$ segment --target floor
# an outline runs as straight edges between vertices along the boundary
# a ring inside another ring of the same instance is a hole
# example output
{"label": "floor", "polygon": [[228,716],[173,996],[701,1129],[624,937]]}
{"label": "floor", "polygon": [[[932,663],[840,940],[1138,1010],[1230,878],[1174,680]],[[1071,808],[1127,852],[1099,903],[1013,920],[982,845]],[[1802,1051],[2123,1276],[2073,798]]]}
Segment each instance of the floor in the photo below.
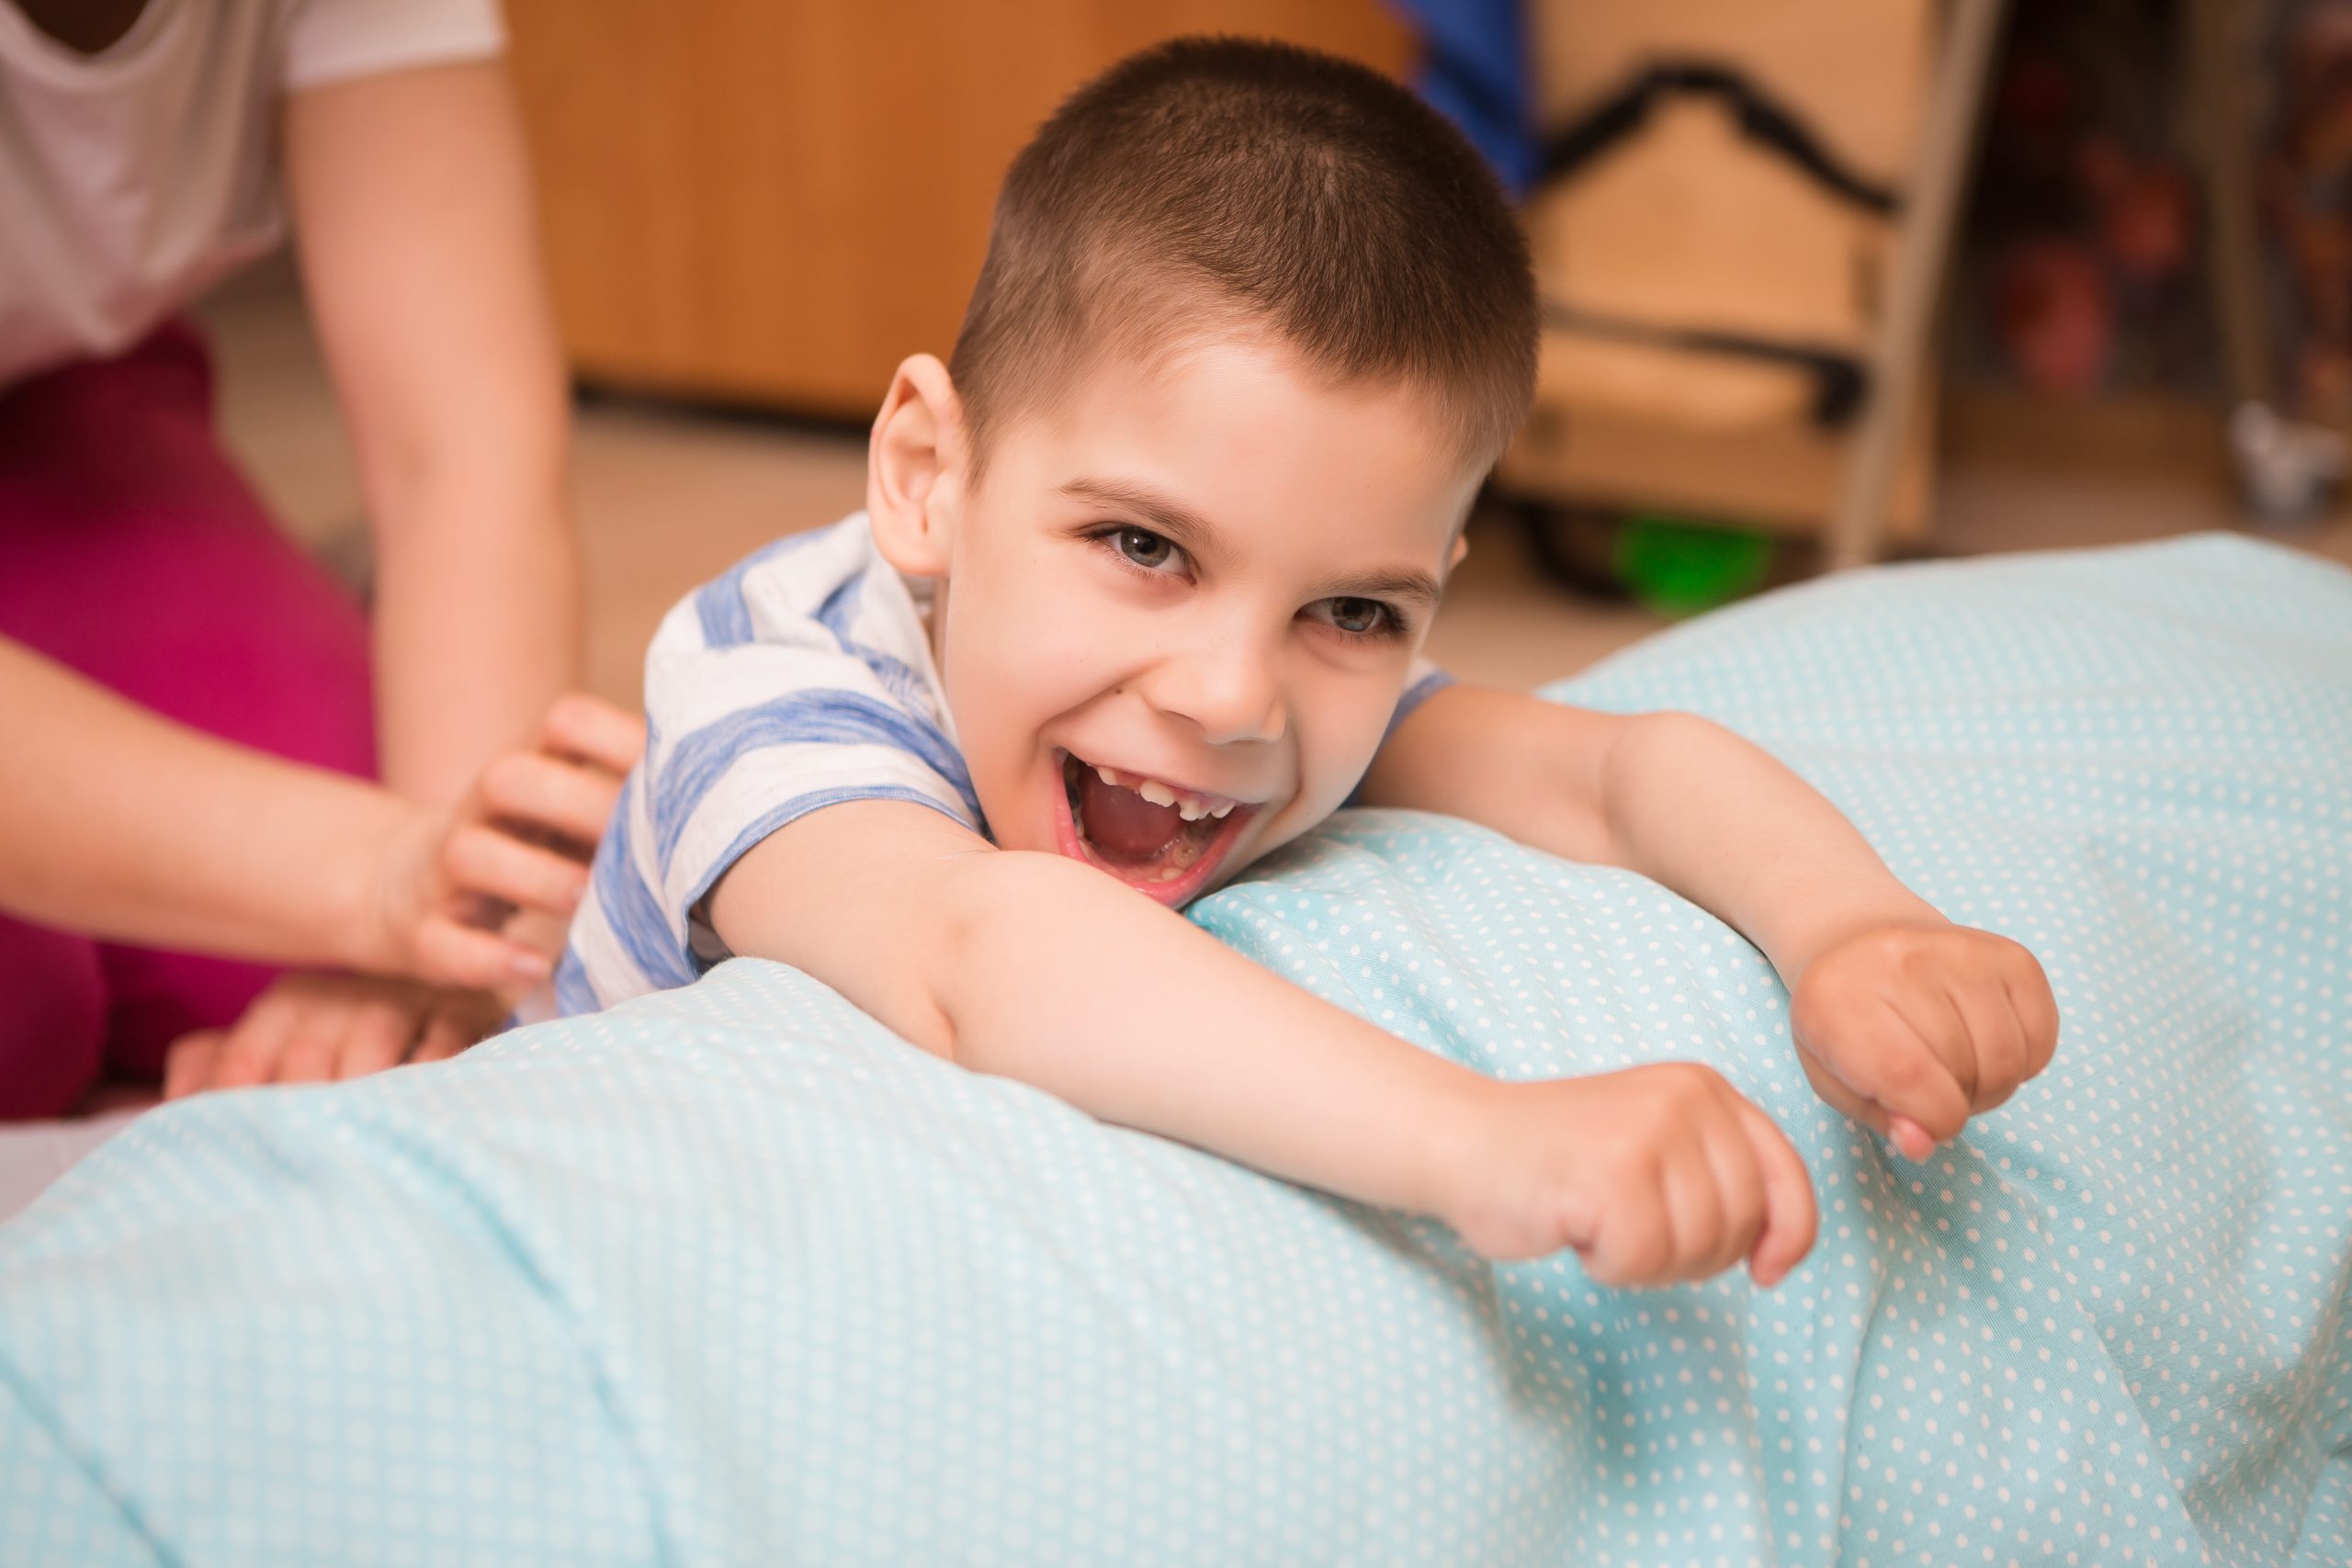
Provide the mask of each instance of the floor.
{"label": "floor", "polygon": [[[642,651],[662,615],[684,593],[770,537],[829,523],[863,504],[864,446],[862,432],[594,396],[579,408],[573,487],[586,569],[588,687],[625,705],[638,701]],[[1945,440],[1933,553],[1950,556],[2092,546],[2239,525],[2209,444],[2143,432],[2053,443],[2050,419],[2030,410],[2024,415],[1959,420]],[[356,571],[364,570],[365,535],[356,478],[289,269],[274,265],[237,281],[200,310],[222,365],[222,416],[231,442],[287,527]],[[1473,520],[1471,553],[1456,575],[1430,637],[1431,657],[1464,679],[1520,688],[1573,672],[1666,624],[1634,605],[1596,602],[1557,587],[1535,570],[1516,528],[1499,514]],[[2274,537],[2352,564],[2352,513]]]}

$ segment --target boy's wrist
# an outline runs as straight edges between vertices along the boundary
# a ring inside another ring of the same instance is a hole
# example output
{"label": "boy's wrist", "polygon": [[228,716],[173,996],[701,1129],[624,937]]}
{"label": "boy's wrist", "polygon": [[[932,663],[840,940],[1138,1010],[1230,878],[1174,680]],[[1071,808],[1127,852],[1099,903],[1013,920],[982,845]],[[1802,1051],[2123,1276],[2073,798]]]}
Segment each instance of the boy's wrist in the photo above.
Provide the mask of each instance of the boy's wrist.
{"label": "boy's wrist", "polygon": [[1778,941],[1758,942],[1792,991],[1818,958],[1864,932],[1892,926],[1944,927],[1952,923],[1939,911],[1899,885],[1886,897],[1838,907],[1778,935]]}
{"label": "boy's wrist", "polygon": [[1500,1100],[1510,1092],[1510,1085],[1465,1067],[1442,1081],[1419,1122],[1419,1134],[1408,1180],[1412,1198],[1404,1207],[1459,1228],[1461,1218],[1469,1208],[1485,1201],[1490,1185],[1493,1129]]}

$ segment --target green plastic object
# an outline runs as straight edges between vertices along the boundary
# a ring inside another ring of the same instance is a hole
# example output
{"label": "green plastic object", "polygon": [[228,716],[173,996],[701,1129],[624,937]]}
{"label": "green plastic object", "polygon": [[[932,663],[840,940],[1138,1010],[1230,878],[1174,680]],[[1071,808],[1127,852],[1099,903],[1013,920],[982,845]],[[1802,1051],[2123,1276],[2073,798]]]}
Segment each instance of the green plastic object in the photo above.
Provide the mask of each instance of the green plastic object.
{"label": "green plastic object", "polygon": [[1643,514],[1627,518],[1618,529],[1613,563],[1618,575],[1636,602],[1658,615],[1679,619],[1695,615],[1754,592],[1767,579],[1773,548],[1771,536],[1757,531],[1708,525],[1664,514]]}

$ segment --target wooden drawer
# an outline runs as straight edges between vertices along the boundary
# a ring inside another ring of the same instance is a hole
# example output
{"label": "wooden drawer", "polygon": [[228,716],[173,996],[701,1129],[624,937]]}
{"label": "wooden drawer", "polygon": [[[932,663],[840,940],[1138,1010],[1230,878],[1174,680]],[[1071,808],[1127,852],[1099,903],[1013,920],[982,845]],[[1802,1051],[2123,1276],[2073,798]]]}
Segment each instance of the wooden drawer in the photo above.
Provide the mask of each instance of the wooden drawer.
{"label": "wooden drawer", "polygon": [[914,351],[948,352],[985,249],[989,219],[1001,171],[1036,124],[1077,85],[1114,60],[1164,36],[1222,31],[1287,37],[1403,73],[1412,40],[1375,0],[1039,0],[1013,6],[922,0],[507,0],[513,68],[536,160],[549,274],[565,344],[579,374],[608,384],[861,419],[872,413],[899,359]]}

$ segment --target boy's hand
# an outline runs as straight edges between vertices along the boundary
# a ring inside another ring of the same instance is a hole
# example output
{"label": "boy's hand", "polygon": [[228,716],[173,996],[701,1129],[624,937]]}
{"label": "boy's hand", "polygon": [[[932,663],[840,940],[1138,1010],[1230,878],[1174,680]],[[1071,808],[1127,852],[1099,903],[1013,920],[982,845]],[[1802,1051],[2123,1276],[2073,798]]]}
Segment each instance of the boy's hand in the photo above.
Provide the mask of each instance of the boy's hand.
{"label": "boy's hand", "polygon": [[[371,905],[378,928],[369,950],[384,955],[378,967],[452,987],[492,989],[533,985],[548,976],[570,916],[587,888],[588,868],[627,775],[643,749],[642,720],[596,699],[575,694],[557,700],[532,742],[492,758],[466,800],[449,816],[420,815],[379,860]],[[532,922],[509,919],[517,911],[548,918]]]}
{"label": "boy's hand", "polygon": [[1663,1063],[1582,1078],[1483,1086],[1472,1107],[1443,1216],[1472,1249],[1495,1259],[1530,1258],[1573,1247],[1595,1280],[1613,1286],[1657,1286],[1711,1276],[1746,1259],[1758,1284],[1775,1285],[1807,1253],[1815,1236],[1816,1209],[1807,1172],[1793,1147],[1770,1119],[1708,1067]]}
{"label": "boy's hand", "polygon": [[485,993],[434,990],[417,983],[368,976],[289,973],[265,988],[232,1028],[194,1032],[173,1043],[166,1060],[164,1093],[168,1100],[205,1090],[263,1084],[339,1080],[378,1072],[408,1061],[434,1060],[451,1055],[485,1037],[506,1013],[507,1003]]}
{"label": "boy's hand", "polygon": [[2017,942],[1988,931],[1922,919],[1873,924],[1836,941],[1804,967],[1792,996],[1792,1027],[1801,1063],[1818,1095],[1832,1107],[1889,1137],[1910,1160],[1923,1160],[1961,1130],[1969,1116],[1995,1109],[2051,1062],[2060,1021],[2049,982],[2032,954]]}

